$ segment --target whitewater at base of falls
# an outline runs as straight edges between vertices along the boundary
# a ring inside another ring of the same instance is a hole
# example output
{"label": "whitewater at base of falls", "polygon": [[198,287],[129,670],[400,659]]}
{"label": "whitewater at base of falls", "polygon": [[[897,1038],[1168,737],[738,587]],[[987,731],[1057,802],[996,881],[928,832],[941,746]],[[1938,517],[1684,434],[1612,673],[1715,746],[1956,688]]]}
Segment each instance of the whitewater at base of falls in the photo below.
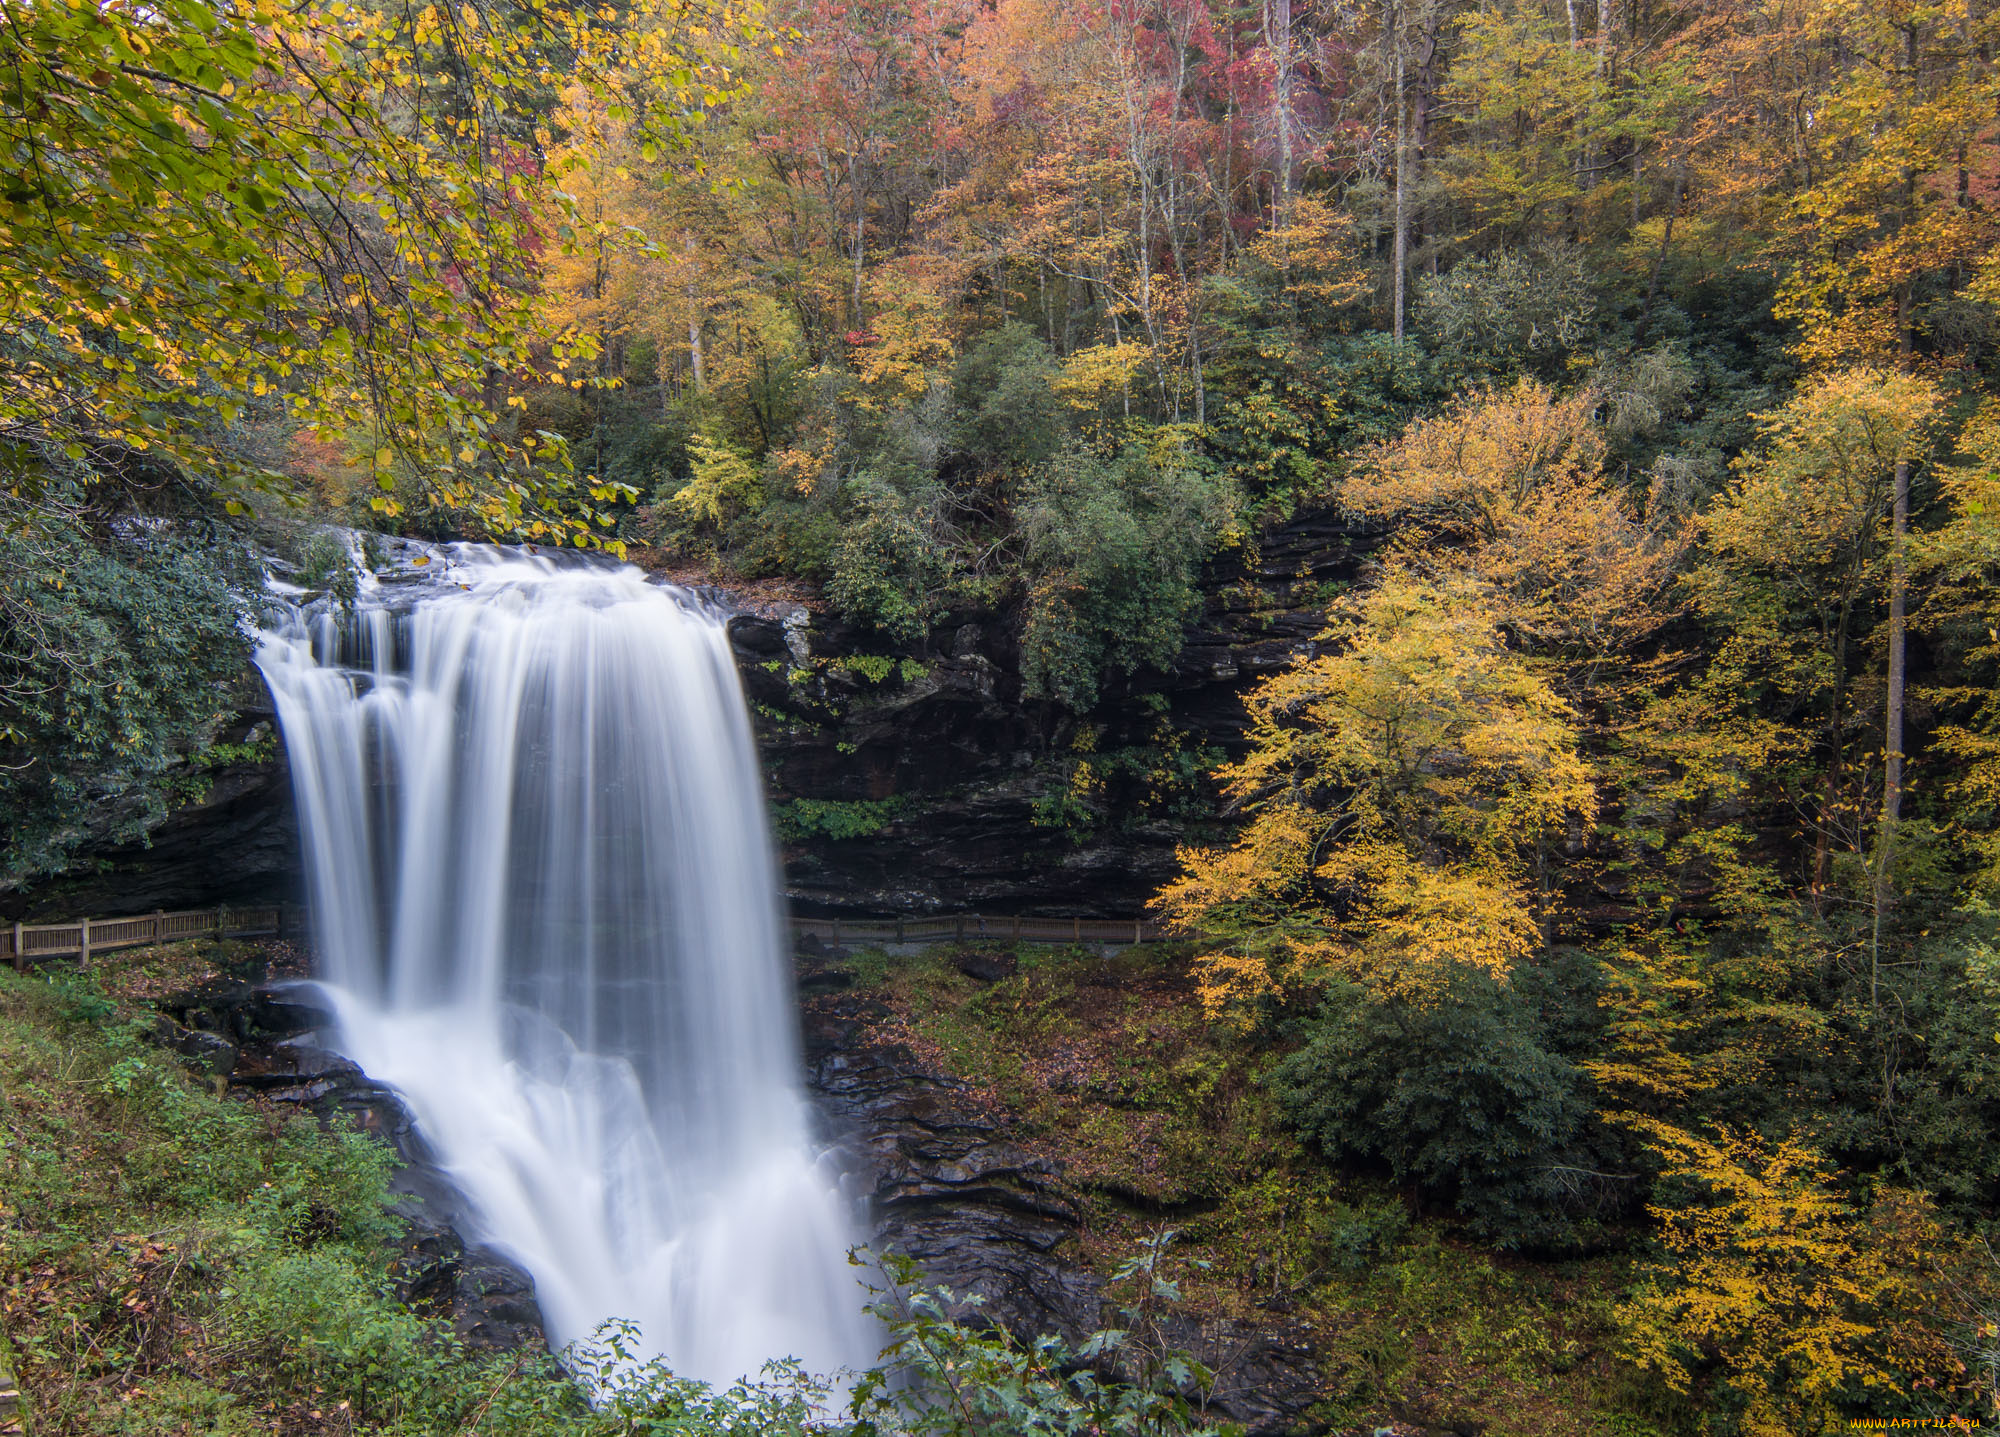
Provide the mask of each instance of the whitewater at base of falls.
{"label": "whitewater at base of falls", "polygon": [[319,967],[339,1016],[340,1047],[372,1077],[395,1087],[492,1242],[530,1271],[553,1344],[587,1339],[602,1321],[623,1318],[680,1374],[724,1384],[787,1356],[822,1374],[869,1364],[874,1345],[847,1250],[856,1241],[854,1213],[812,1140],[772,852],[748,718],[722,624],[689,596],[649,583],[636,568],[450,545],[402,584],[367,583],[351,612],[328,602],[286,607],[263,636],[258,659],[275,699],[298,797]]}

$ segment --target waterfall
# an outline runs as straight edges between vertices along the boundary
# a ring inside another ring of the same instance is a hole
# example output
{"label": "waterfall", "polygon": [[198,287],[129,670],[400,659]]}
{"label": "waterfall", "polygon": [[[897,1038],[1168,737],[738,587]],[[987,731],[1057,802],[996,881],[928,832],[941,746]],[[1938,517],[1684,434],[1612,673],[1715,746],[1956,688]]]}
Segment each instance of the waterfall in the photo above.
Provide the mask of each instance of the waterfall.
{"label": "waterfall", "polygon": [[725,1383],[788,1355],[823,1373],[872,1359],[847,1249],[856,1238],[837,1174],[817,1156],[804,1097],[784,928],[753,740],[723,624],[691,595],[652,584],[634,567],[458,544],[429,550],[392,585],[366,578],[355,605],[285,603],[261,638],[258,661],[274,696],[298,798],[319,968],[340,1016],[337,1043],[371,1077],[396,1088],[493,1243],[531,1272],[553,1343],[585,1338],[606,1318],[636,1322],[645,1345],[683,1375]]}

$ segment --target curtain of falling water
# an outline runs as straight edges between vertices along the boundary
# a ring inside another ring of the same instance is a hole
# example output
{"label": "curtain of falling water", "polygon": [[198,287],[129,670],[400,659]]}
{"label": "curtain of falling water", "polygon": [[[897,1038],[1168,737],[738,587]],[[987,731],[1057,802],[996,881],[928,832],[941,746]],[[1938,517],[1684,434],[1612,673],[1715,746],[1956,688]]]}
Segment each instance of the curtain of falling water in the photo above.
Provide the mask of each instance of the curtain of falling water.
{"label": "curtain of falling water", "polygon": [[723,627],[684,596],[647,583],[637,569],[553,562],[504,550],[458,546],[436,552],[437,579],[398,588],[394,607],[372,583],[353,610],[288,608],[263,636],[258,660],[275,697],[299,803],[319,962],[341,1012],[341,1045],[373,1077],[397,1087],[494,1241],[531,1271],[555,1343],[586,1337],[605,1318],[630,1319],[680,1373],[722,1383],[790,1355],[823,1372],[872,1358],[846,1250],[854,1238],[835,1174],[816,1157],[803,1100],[782,920],[750,727]]}

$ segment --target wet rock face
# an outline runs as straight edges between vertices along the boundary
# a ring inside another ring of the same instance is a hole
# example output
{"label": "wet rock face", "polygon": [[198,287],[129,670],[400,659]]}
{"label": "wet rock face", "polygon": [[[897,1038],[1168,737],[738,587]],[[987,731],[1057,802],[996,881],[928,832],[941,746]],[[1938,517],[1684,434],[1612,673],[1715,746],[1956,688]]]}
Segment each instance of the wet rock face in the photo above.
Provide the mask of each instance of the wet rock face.
{"label": "wet rock face", "polygon": [[1079,1231],[1081,1212],[1062,1188],[1056,1166],[1009,1141],[1002,1118],[988,1110],[963,1082],[928,1068],[902,1044],[877,1042],[870,1022],[888,1011],[865,998],[842,995],[809,1001],[805,1028],[809,1084],[869,1202],[875,1245],[915,1259],[933,1280],[959,1294],[981,1297],[979,1312],[1017,1333],[1059,1332],[1074,1339],[1096,1328],[1100,1294],[1098,1280],[1060,1256]]}
{"label": "wet rock face", "polygon": [[355,1064],[323,1045],[319,1035],[333,1019],[308,984],[224,979],[164,999],[153,1038],[198,1071],[249,1092],[266,1104],[312,1114],[322,1122],[348,1124],[390,1145],[402,1163],[388,1183],[405,1233],[390,1274],[401,1299],[416,1311],[449,1319],[460,1339],[474,1349],[501,1351],[546,1344],[531,1277],[500,1253],[479,1243],[466,1206],[442,1174],[408,1111],[393,1091],[370,1081]]}
{"label": "wet rock face", "polygon": [[[980,911],[1130,918],[1176,870],[1174,848],[1200,829],[1200,779],[1191,780],[1194,811],[1162,812],[1131,776],[1110,776],[1085,822],[1051,822],[1050,799],[1062,796],[1087,727],[1090,753],[1145,749],[1166,719],[1188,751],[1236,752],[1243,739],[1242,691],[1306,651],[1322,628],[1331,585],[1351,580],[1379,536],[1344,520],[1312,515],[1263,535],[1253,561],[1233,553],[1205,576],[1206,609],[1170,670],[1111,682],[1098,712],[1081,718],[1022,694],[1016,612],[976,609],[948,616],[914,647],[801,608],[736,616],[729,628],[780,818],[788,896],[805,912],[870,914]],[[69,876],[0,896],[0,919],[121,915],[165,909],[303,901],[300,843],[282,747],[268,759],[216,768],[201,799],[173,812],[142,846],[86,846]],[[275,727],[267,690],[252,672],[238,694],[239,717],[218,739],[239,745]],[[786,825],[787,804],[866,805],[859,823]]]}
{"label": "wet rock face", "polygon": [[[817,983],[810,967],[801,984],[808,993],[804,1027],[810,1089],[869,1201],[875,1245],[913,1259],[934,1283],[981,1300],[954,1315],[995,1322],[1024,1341],[1053,1331],[1074,1344],[1109,1320],[1104,1282],[1080,1261],[1081,1208],[1065,1187],[1058,1165],[1014,1140],[1005,1114],[995,1111],[964,1082],[940,1070],[876,1026],[890,1011],[871,999]],[[1167,1338],[1219,1373],[1209,1415],[1242,1424],[1256,1437],[1275,1437],[1314,1430],[1307,1416],[1324,1389],[1309,1330],[1281,1319],[1258,1323],[1177,1316],[1168,1319]]]}
{"label": "wet rock face", "polygon": [[[1353,579],[1380,536],[1345,520],[1313,515],[1266,534],[1253,561],[1233,555],[1205,577],[1206,608],[1169,673],[1143,672],[1109,686],[1097,712],[1081,718],[1023,695],[1016,614],[989,610],[949,614],[920,645],[900,646],[870,631],[803,608],[735,617],[730,628],[779,819],[789,897],[804,912],[865,914],[980,911],[1130,918],[1178,870],[1173,850],[1200,824],[1199,812],[1164,812],[1138,779],[1110,771],[1084,822],[1056,811],[1078,756],[1155,746],[1164,718],[1186,751],[1240,752],[1245,732],[1242,692],[1314,647],[1334,586]],[[787,805],[845,805],[856,822],[840,825],[786,823]],[[1207,802],[1196,778],[1189,795],[1198,810]]]}
{"label": "wet rock face", "polygon": [[268,756],[209,769],[198,799],[172,811],[143,844],[87,845],[69,873],[0,895],[0,918],[66,920],[226,905],[250,906],[301,902],[304,893],[299,832],[282,744],[268,743],[276,722],[260,678],[247,675],[236,720],[217,739],[267,752]]}

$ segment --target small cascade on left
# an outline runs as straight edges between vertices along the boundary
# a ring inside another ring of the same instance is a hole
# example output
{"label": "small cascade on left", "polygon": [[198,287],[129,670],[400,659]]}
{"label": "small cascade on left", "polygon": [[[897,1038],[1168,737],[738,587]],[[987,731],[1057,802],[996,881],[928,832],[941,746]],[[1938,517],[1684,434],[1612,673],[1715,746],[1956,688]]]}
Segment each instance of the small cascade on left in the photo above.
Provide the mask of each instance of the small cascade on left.
{"label": "small cascade on left", "polygon": [[837,1171],[816,1146],[806,1105],[783,918],[751,729],[722,621],[695,596],[650,582],[633,566],[459,544],[428,549],[390,585],[366,578],[351,606],[282,591],[257,657],[275,699],[299,804],[318,964],[339,1017],[339,1044],[371,1077],[395,1087],[495,1244],[532,1273],[552,1341],[584,1339],[607,1318],[636,1323],[644,1345],[684,1375],[726,1383],[787,1356],[822,1374],[869,1364],[875,1344],[847,1251],[859,1238]]}

